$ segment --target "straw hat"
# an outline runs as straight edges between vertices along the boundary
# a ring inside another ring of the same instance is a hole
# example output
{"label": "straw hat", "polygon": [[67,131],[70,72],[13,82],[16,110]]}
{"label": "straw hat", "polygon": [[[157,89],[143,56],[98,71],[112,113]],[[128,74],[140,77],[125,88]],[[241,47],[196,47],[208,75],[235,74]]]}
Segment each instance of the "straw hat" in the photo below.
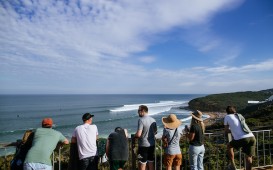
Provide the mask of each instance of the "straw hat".
{"label": "straw hat", "polygon": [[167,117],[163,117],[162,120],[162,122],[165,126],[166,127],[170,129],[174,129],[180,126],[182,123],[180,120],[178,120],[175,114],[171,114]]}
{"label": "straw hat", "polygon": [[192,117],[195,119],[199,121],[204,121],[202,119],[202,115],[203,115],[201,111],[197,110],[195,112],[191,113]]}

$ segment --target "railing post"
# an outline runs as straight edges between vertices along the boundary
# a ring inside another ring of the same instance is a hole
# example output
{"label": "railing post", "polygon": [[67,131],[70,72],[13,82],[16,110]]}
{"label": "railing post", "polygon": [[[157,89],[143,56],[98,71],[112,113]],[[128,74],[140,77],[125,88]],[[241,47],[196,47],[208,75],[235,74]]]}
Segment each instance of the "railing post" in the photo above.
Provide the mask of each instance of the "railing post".
{"label": "railing post", "polygon": [[256,145],[257,149],[257,161],[258,159],[257,163],[258,161],[258,167],[260,167],[259,162],[259,147],[258,149],[259,145],[259,133],[257,131],[257,136],[256,141],[257,147]]}
{"label": "railing post", "polygon": [[156,151],[156,147],[157,141],[155,137],[154,153],[155,157],[155,159],[154,166],[155,170],[157,169],[157,160]]}
{"label": "railing post", "polygon": [[131,147],[132,161],[132,170],[135,170],[136,168],[136,156],[134,152],[135,144],[135,139],[134,134],[131,134]]}
{"label": "railing post", "polygon": [[[269,151],[270,163],[272,166],[271,153],[271,144],[269,143]],[[269,141],[271,140],[271,133],[270,132],[272,131],[268,131],[269,133]]]}
{"label": "railing post", "polygon": [[265,153],[265,143],[264,139],[265,141],[264,134],[264,130],[263,133],[263,139],[262,144],[263,142],[263,147],[264,161],[264,167],[265,165],[266,158]]}
{"label": "railing post", "polygon": [[59,170],[61,170],[61,151],[62,147],[60,147],[59,150]]}
{"label": "railing post", "polygon": [[54,170],[54,159],[55,155],[53,150],[52,157],[52,170]]}
{"label": "railing post", "polygon": [[161,170],[162,170],[163,166],[163,155],[162,157],[163,152],[162,149],[163,151],[162,144],[162,140],[160,140],[160,144],[161,154]]}

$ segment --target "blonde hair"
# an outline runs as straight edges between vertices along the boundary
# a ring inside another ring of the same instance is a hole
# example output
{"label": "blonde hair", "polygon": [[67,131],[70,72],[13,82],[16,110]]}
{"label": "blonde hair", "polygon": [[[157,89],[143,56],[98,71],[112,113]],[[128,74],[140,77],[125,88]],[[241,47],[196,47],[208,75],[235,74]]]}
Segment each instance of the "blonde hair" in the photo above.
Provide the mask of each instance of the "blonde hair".
{"label": "blonde hair", "polygon": [[25,143],[26,143],[26,142],[30,136],[33,132],[32,130],[26,130],[22,139],[22,142]]}
{"label": "blonde hair", "polygon": [[195,118],[192,118],[190,126],[193,126],[191,125],[196,124],[200,126],[202,130],[203,135],[205,132],[205,123],[204,125],[203,121],[196,120]]}

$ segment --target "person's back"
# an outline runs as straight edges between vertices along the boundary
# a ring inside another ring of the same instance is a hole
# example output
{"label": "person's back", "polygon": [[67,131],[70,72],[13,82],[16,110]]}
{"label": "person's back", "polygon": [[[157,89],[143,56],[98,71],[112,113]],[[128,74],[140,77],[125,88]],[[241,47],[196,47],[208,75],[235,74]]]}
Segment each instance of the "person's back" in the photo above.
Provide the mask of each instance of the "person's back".
{"label": "person's back", "polygon": [[142,132],[141,137],[140,137],[138,142],[139,146],[147,147],[156,145],[155,144],[155,139],[156,123],[155,119],[147,115],[145,115],[139,119],[139,124],[138,122],[139,128],[142,128]]}
{"label": "person's back", "polygon": [[92,119],[94,115],[92,115],[89,113],[85,113],[82,117],[83,124],[76,127],[72,135],[71,141],[72,145],[77,144],[77,146],[79,157],[79,170],[97,170],[98,168],[98,157],[96,140],[98,139],[98,130],[96,125],[91,125],[93,119]]}
{"label": "person's back", "polygon": [[181,153],[180,148],[179,141],[180,143],[181,134],[182,130],[179,126],[177,129],[172,129],[164,128],[163,132],[163,136],[164,135],[167,137],[168,141],[169,142],[170,142],[167,148],[165,148],[165,153],[172,155],[179,154]]}
{"label": "person's back", "polygon": [[128,140],[123,131],[124,134],[118,133],[119,132],[114,132],[110,134],[108,138],[109,142],[109,149],[108,156],[109,160],[128,160],[129,153],[128,144]]}
{"label": "person's back", "polygon": [[96,125],[85,124],[77,126],[73,135],[74,136],[77,138],[77,143],[79,155],[79,158],[82,159],[88,157],[95,156],[97,153],[96,137],[97,135],[97,127]]}
{"label": "person's back", "polygon": [[244,132],[242,129],[241,124],[238,118],[239,117],[234,114],[229,114],[225,116],[224,121],[225,125],[229,125],[229,128],[235,140],[237,140],[245,138],[252,137],[254,136],[252,132],[248,133]]}
{"label": "person's back", "polygon": [[32,146],[28,152],[27,156],[26,157],[25,162],[38,162],[43,163],[49,165],[51,165],[50,157],[52,153],[56,147],[59,141],[60,142],[65,140],[65,139],[61,133],[52,129],[48,128],[38,128],[34,133],[34,137],[33,139]]}
{"label": "person's back", "polygon": [[163,117],[162,120],[162,122],[164,126],[162,138],[165,147],[164,152],[164,164],[167,170],[171,170],[173,166],[175,169],[176,170],[180,170],[180,167],[182,163],[182,156],[179,143],[180,141],[182,130],[179,126],[180,126],[182,122],[179,120],[177,118],[175,114],[171,114],[167,117]]}
{"label": "person's back", "polygon": [[127,136],[127,130],[120,127],[116,127],[114,132],[110,134],[107,140],[106,147],[106,154],[109,159],[110,169],[111,170],[119,170],[123,169],[125,164],[128,159],[129,155],[128,141]]}
{"label": "person's back", "polygon": [[157,132],[157,127],[155,119],[149,116],[148,115],[148,107],[144,105],[140,105],[138,111],[139,118],[138,123],[137,131],[135,134],[135,138],[138,138],[138,152],[139,170],[145,170],[146,168],[146,164],[148,161],[148,168],[149,170],[153,170],[154,168],[154,159],[155,139],[155,135]]}
{"label": "person's back", "polygon": [[228,165],[230,169],[236,169],[236,165],[234,159],[234,153],[233,148],[237,149],[242,148],[242,153],[243,151],[246,155],[246,170],[251,170],[252,168],[252,158],[255,154],[255,151],[256,141],[255,137],[251,131],[245,123],[244,119],[242,115],[238,115],[234,106],[227,106],[226,110],[227,114],[224,119],[225,131],[226,135],[231,132],[233,138],[227,145],[229,155],[231,163]]}
{"label": "person's back", "polygon": [[51,118],[44,118],[42,122],[42,128],[38,128],[34,133],[34,136],[32,141],[32,145],[26,156],[26,158],[24,162],[24,170],[42,169],[47,170],[51,170],[52,168],[50,157],[52,153],[56,147],[58,143],[67,144],[69,144],[68,140],[59,132],[55,130],[52,129],[53,122]]}

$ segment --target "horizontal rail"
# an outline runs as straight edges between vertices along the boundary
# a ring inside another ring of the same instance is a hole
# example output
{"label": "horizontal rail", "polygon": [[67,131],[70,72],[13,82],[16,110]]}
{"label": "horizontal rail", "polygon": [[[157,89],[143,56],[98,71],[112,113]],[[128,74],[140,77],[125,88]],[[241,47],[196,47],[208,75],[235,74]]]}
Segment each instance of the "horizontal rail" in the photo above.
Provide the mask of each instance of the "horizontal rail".
{"label": "horizontal rail", "polygon": [[[205,133],[205,145],[206,151],[204,159],[204,168],[208,170],[212,170],[225,169],[228,164],[228,159],[226,149],[226,142],[227,140],[223,132],[217,132],[215,133]],[[258,131],[253,131],[254,136],[255,135],[257,143],[256,144],[256,157],[253,158],[253,167],[264,167],[272,164],[273,148],[273,140],[271,134],[271,130],[260,130]],[[61,170],[65,163],[62,159],[65,155],[69,158],[69,147],[64,150],[64,147],[58,149],[52,156],[52,162],[54,170]],[[157,170],[161,170],[164,168],[163,161],[164,150],[163,152],[161,137],[156,140],[155,157],[155,166]],[[188,156],[188,151],[189,141],[184,135],[181,139],[180,144],[181,150],[183,157],[182,169],[189,169],[189,164]],[[126,165],[130,169],[136,169],[137,166],[136,153],[135,151],[137,144],[132,143],[131,137],[129,140],[129,152],[130,156],[129,160]],[[245,155],[239,150],[235,152],[235,157],[237,166],[241,169],[241,168],[245,167]],[[6,153],[7,147],[0,143],[0,150],[4,150],[5,155],[1,156],[5,163],[0,168],[5,170],[8,169],[8,164],[11,162]],[[102,166],[103,162],[99,164]]]}

